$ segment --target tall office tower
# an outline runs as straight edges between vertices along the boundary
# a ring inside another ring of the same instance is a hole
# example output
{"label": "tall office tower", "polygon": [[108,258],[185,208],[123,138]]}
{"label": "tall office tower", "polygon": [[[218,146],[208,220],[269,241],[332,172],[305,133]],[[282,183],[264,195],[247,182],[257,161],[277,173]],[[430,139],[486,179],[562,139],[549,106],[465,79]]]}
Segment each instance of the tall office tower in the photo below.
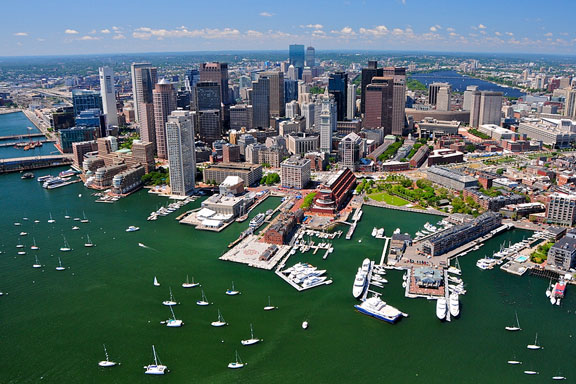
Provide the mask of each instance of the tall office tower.
{"label": "tall office tower", "polygon": [[346,116],[348,120],[352,120],[355,118],[356,112],[357,87],[356,84],[350,83],[347,87],[347,103]]}
{"label": "tall office tower", "polygon": [[140,125],[140,134],[141,140],[145,142],[149,142],[153,144],[154,152],[156,154],[156,135],[154,115],[154,107],[153,103],[141,103],[139,111],[141,116]]}
{"label": "tall office tower", "polygon": [[331,74],[329,78],[328,89],[329,93],[333,95],[336,102],[337,110],[337,121],[344,121],[346,116],[347,100],[347,95],[348,75],[344,72],[336,72]]}
{"label": "tall office tower", "polygon": [[183,87],[182,90],[178,91],[176,96],[177,98],[177,107],[178,109],[189,110],[191,109],[191,93],[186,90]]}
{"label": "tall office tower", "polygon": [[258,81],[252,83],[252,95],[253,117],[252,122],[254,128],[268,128],[270,124],[270,79],[261,75]]}
{"label": "tall office tower", "polygon": [[333,127],[333,120],[334,118],[333,109],[331,105],[333,102],[332,98],[327,89],[321,99],[321,111],[319,116],[319,120],[320,144],[320,151],[330,153],[332,149],[332,134],[334,130]]}
{"label": "tall office tower", "polygon": [[478,86],[472,85],[468,86],[467,85],[466,91],[464,91],[463,97],[463,101],[462,110],[465,111],[470,111],[471,109],[472,95],[473,92],[478,90]]}
{"label": "tall office tower", "polygon": [[243,75],[238,78],[239,80],[239,86],[241,89],[244,88],[250,88],[251,86],[251,82],[252,82],[249,76],[247,76]]}
{"label": "tall office tower", "polygon": [[156,84],[153,93],[153,99],[156,135],[156,149],[158,158],[163,159],[167,159],[166,128],[165,124],[169,115],[177,108],[176,93],[172,84],[163,78],[159,83]]}
{"label": "tall office tower", "polygon": [[303,104],[301,108],[302,112],[302,115],[305,119],[306,126],[306,130],[307,132],[311,132],[313,130],[315,122],[315,104],[310,102]]}
{"label": "tall office tower", "polygon": [[392,111],[392,122],[391,133],[394,135],[403,135],[406,118],[405,114],[406,94],[406,73],[405,68],[399,67],[385,67],[383,70],[383,77],[392,77],[394,83]]}
{"label": "tall office tower", "polygon": [[267,77],[269,80],[269,101],[270,117],[285,117],[284,85],[284,76],[282,72],[276,71],[266,71],[260,73],[260,77]]}
{"label": "tall office tower", "polygon": [[165,125],[166,131],[166,136],[167,150],[170,173],[170,183],[172,195],[187,196],[193,192],[195,185],[196,165],[195,154],[194,131],[194,124],[193,117],[189,111],[178,110],[173,112],[169,115]]}
{"label": "tall office tower", "polygon": [[196,84],[195,93],[195,107],[196,111],[209,110],[215,110],[213,109],[221,110],[221,87],[219,83],[211,81],[201,81]]}
{"label": "tall office tower", "polygon": [[77,89],[72,91],[72,96],[74,117],[76,117],[83,111],[91,109],[98,109],[102,112],[103,111],[102,98],[100,92],[91,90],[83,90]]}
{"label": "tall office tower", "polygon": [[220,114],[220,110],[202,110],[204,111],[197,111],[198,131],[200,139],[210,145],[215,141],[222,139],[222,134]]}
{"label": "tall office tower", "polygon": [[576,120],[576,89],[566,88],[565,91],[565,101],[564,106],[563,115],[569,117],[574,120]]}
{"label": "tall office tower", "polygon": [[196,69],[191,69],[186,71],[184,81],[186,90],[191,93],[192,93],[194,88],[196,85],[200,80],[200,74],[198,70]]}
{"label": "tall office tower", "polygon": [[431,83],[428,87],[428,103],[435,106],[437,103],[437,98],[438,90],[442,87],[450,87],[450,83],[437,82],[433,82],[435,83]]}
{"label": "tall office tower", "polygon": [[286,117],[289,118],[293,118],[300,115],[299,111],[299,107],[298,102],[294,100],[286,104]]}
{"label": "tall office tower", "polygon": [[436,106],[436,110],[441,111],[450,111],[451,109],[451,87],[449,86],[443,86],[438,89],[437,95]]}
{"label": "tall office tower", "polygon": [[470,111],[469,126],[477,129],[480,125],[480,109],[481,95],[481,91],[475,90],[470,90]]}
{"label": "tall office tower", "polygon": [[230,107],[230,128],[238,131],[244,128],[248,130],[252,128],[252,106],[244,104],[237,104]]}
{"label": "tall office tower", "polygon": [[297,71],[297,79],[300,79],[302,76],[302,72],[304,67],[305,61],[305,54],[304,45],[293,44],[289,46],[289,60],[290,64],[294,66]]}
{"label": "tall office tower", "polygon": [[114,86],[114,74],[111,68],[106,67],[99,68],[100,86],[100,95],[101,95],[104,112],[106,114],[107,124],[109,126],[118,126],[118,115],[116,103],[116,98]]}
{"label": "tall office tower", "polygon": [[298,81],[298,101],[301,105],[306,102],[310,102],[309,101],[308,99],[304,100],[305,96],[303,95],[309,95],[306,97],[309,97],[311,88],[310,84],[308,84],[302,81]]}
{"label": "tall office tower", "polygon": [[392,134],[392,115],[393,107],[394,85],[394,79],[390,77],[374,77],[371,84],[366,87],[366,94],[365,98],[366,106],[363,122],[363,127],[371,129],[379,128],[383,128],[385,134]]}
{"label": "tall office tower", "polygon": [[148,63],[133,63],[131,67],[132,87],[136,122],[141,124],[141,109],[140,105],[143,103],[148,104],[146,103],[153,104],[152,96],[152,92],[157,81],[157,69]]}
{"label": "tall office tower", "polygon": [[315,51],[314,47],[310,46],[309,45],[306,49],[305,60],[305,66],[308,67],[312,68],[316,66],[315,57]]}
{"label": "tall office tower", "polygon": [[229,97],[228,76],[228,63],[211,62],[209,63],[202,63],[200,66],[200,81],[204,82],[205,81],[217,82],[221,88],[221,100],[224,105],[228,105],[232,103]]}
{"label": "tall office tower", "polygon": [[287,74],[287,78],[291,80],[297,81],[299,77],[298,76],[298,70],[295,66],[291,64],[288,69]]}
{"label": "tall office tower", "polygon": [[499,126],[501,124],[502,104],[503,92],[482,91],[481,94],[479,118],[479,126],[486,124],[494,124]]}
{"label": "tall office tower", "polygon": [[366,94],[366,88],[372,81],[373,77],[383,77],[383,69],[377,67],[377,61],[368,61],[368,65],[366,68],[362,68],[361,77],[361,113],[364,114],[365,112],[366,97],[365,92]]}
{"label": "tall office tower", "polygon": [[341,141],[339,146],[340,158],[340,163],[343,168],[348,168],[353,171],[354,171],[357,164],[364,154],[364,142],[361,137],[356,134],[357,133],[352,132],[344,137]]}
{"label": "tall office tower", "polygon": [[289,103],[290,101],[297,100],[298,98],[298,82],[295,80],[285,79],[284,82],[284,99],[285,103]]}

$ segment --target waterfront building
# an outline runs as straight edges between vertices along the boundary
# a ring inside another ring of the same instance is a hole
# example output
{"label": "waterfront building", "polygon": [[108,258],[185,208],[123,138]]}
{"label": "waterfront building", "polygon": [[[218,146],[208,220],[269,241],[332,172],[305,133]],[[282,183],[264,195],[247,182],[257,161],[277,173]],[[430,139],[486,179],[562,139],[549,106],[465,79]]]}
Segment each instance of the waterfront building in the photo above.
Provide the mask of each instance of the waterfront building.
{"label": "waterfront building", "polygon": [[304,215],[302,210],[299,209],[296,211],[283,212],[276,217],[271,225],[266,230],[262,238],[262,241],[269,244],[281,245],[288,244],[292,232],[297,224],[301,223]]}
{"label": "waterfront building", "polygon": [[556,148],[562,148],[569,147],[572,143],[576,142],[576,122],[568,119],[557,119],[543,118],[539,119],[525,118],[519,124],[518,129],[518,133],[525,135],[533,140],[541,141],[543,144],[550,145]]}
{"label": "waterfront building", "polygon": [[155,169],[154,147],[153,143],[140,140],[134,140],[132,144],[132,158],[135,163],[140,164],[144,167],[145,173],[149,173]]}
{"label": "waterfront building", "polygon": [[228,71],[228,63],[212,62],[202,63],[199,70],[201,82],[214,82],[219,84],[220,99],[224,105],[228,105],[232,103],[229,97],[229,88],[228,84],[229,80]]}
{"label": "waterfront building", "polygon": [[103,111],[106,116],[107,124],[109,126],[118,126],[118,112],[116,102],[116,97],[114,85],[114,73],[110,67],[99,67],[100,87],[100,91],[103,107]]}
{"label": "waterfront building", "polygon": [[[153,123],[153,115],[147,113],[143,116],[142,105],[152,105],[153,101],[152,94],[154,86],[157,82],[157,69],[148,63],[132,63],[131,68],[132,91],[133,95],[136,122],[141,124],[141,131],[143,122],[147,124],[145,131],[154,130]],[[154,140],[148,140],[154,136],[149,134],[149,137],[144,140],[154,142]]]}
{"label": "waterfront building", "polygon": [[347,98],[346,113],[346,117],[348,120],[352,120],[355,118],[356,114],[357,87],[357,85],[352,83],[351,83],[347,85]]}
{"label": "waterfront building", "polygon": [[340,158],[340,165],[353,171],[356,169],[356,165],[363,156],[365,152],[364,147],[364,143],[361,137],[356,134],[352,132],[344,137],[341,141],[339,146]]}
{"label": "waterfront building", "polygon": [[310,181],[310,160],[295,155],[287,159],[280,164],[281,172],[281,185],[283,188],[300,189],[304,189]]}
{"label": "waterfront building", "polygon": [[76,142],[72,144],[73,162],[73,167],[78,170],[82,170],[82,165],[84,160],[84,156],[89,153],[97,151],[97,146],[96,141],[91,140],[91,141]]}
{"label": "waterfront building", "polygon": [[[253,198],[252,194],[247,194],[243,196],[235,196],[231,194],[215,194],[203,201],[201,205],[203,210],[209,210],[217,214],[215,215],[210,215],[209,219],[224,222],[228,222],[235,218],[243,215],[247,213],[250,206],[253,202]],[[225,184],[222,188],[226,189]],[[223,181],[224,184],[227,181]]]}
{"label": "waterfront building", "polygon": [[270,125],[270,79],[265,76],[261,76],[258,80],[252,83],[252,104],[253,118],[252,120],[254,128],[268,128]]}
{"label": "waterfront building", "polygon": [[127,169],[113,176],[112,181],[112,193],[119,195],[125,195],[130,193],[142,187],[143,185],[142,178],[145,174],[145,168],[139,164],[135,166]]}
{"label": "waterfront building", "polygon": [[223,161],[224,163],[239,162],[241,161],[240,147],[237,145],[227,143],[222,146],[222,153]]}
{"label": "waterfront building", "polygon": [[196,167],[194,133],[194,124],[193,115],[188,111],[177,110],[172,112],[165,123],[166,131],[166,136],[167,154],[170,172],[170,183],[172,195],[185,196],[192,194],[194,190],[195,186]]}
{"label": "waterfront building", "polygon": [[315,55],[315,48],[311,46],[306,47],[305,60],[305,66],[310,68],[314,68],[316,66]]}
{"label": "waterfront building", "polygon": [[72,128],[75,124],[75,118],[73,110],[73,107],[64,107],[62,108],[57,108],[56,112],[52,113],[50,121],[51,128],[55,131],[62,129]]}
{"label": "waterfront building", "polygon": [[443,284],[444,278],[442,270],[429,267],[423,267],[419,268],[414,268],[414,278],[416,283],[419,287],[437,289]]}
{"label": "waterfront building", "polygon": [[497,212],[502,208],[508,205],[515,204],[521,204],[525,202],[527,198],[523,195],[520,195],[512,193],[508,193],[497,196],[488,196],[481,192],[475,187],[471,188],[467,188],[463,190],[463,199],[470,198],[476,202],[482,209]]}
{"label": "waterfront building", "polygon": [[165,79],[163,79],[155,85],[155,89],[153,91],[153,99],[156,135],[156,149],[158,158],[163,159],[167,159],[166,128],[165,124],[170,113],[177,109],[176,100],[176,93],[172,84]]}
{"label": "waterfront building", "polygon": [[72,95],[73,109],[74,117],[76,117],[83,111],[93,109],[103,110],[102,102],[102,98],[99,91],[87,90],[76,89],[72,91]]}
{"label": "waterfront building", "polygon": [[476,178],[463,174],[455,170],[433,166],[426,170],[427,176],[429,180],[441,186],[459,191],[461,191],[466,188],[474,187],[478,185],[478,182]]}
{"label": "waterfront building", "polygon": [[564,237],[559,240],[549,249],[547,261],[548,266],[567,272],[571,269],[576,267],[576,234],[574,229],[572,229]]}
{"label": "waterfront building", "polygon": [[62,152],[67,153],[72,153],[73,149],[72,145],[77,142],[94,141],[97,137],[97,133],[96,128],[92,127],[72,127],[74,128],[62,129],[58,132],[59,145]]}
{"label": "waterfront building", "polygon": [[304,68],[305,64],[305,56],[304,45],[294,44],[289,46],[289,61],[290,65],[293,65],[297,75],[296,80],[302,78],[302,72]]}
{"label": "waterfront building", "polygon": [[562,193],[554,193],[549,196],[546,211],[546,222],[550,224],[555,224],[567,226],[573,226],[576,222],[576,196]]}
{"label": "waterfront building", "polygon": [[318,134],[298,133],[292,133],[287,136],[287,142],[288,152],[293,155],[295,154],[302,155],[308,152],[313,152],[318,150],[319,146],[319,140],[320,136]]}
{"label": "waterfront building", "polygon": [[345,206],[353,191],[356,184],[356,178],[353,172],[350,169],[346,168],[339,171],[329,179],[326,183],[321,186],[316,195],[310,210],[316,213],[334,214]]}
{"label": "waterfront building", "polygon": [[205,184],[214,181],[218,184],[222,183],[228,176],[238,176],[243,179],[246,186],[251,186],[256,185],[262,177],[262,166],[253,164],[243,163],[216,163],[218,164],[213,164],[204,169],[203,174],[203,180]]}
{"label": "waterfront building", "polygon": [[335,104],[336,102],[337,121],[341,121],[345,120],[346,116],[347,104],[347,98],[348,92],[347,88],[348,84],[348,77],[347,73],[343,72],[335,72],[329,76],[327,89],[330,94],[334,96]]}
{"label": "waterfront building", "polygon": [[[335,119],[337,114],[335,116],[333,106],[337,101],[333,100],[332,96],[328,93],[328,89],[326,89],[324,94],[321,98],[321,105],[318,123],[318,130],[320,134],[320,144],[319,151],[330,153],[332,150],[332,135],[335,130],[336,123]],[[338,111],[338,106],[336,106],[336,111]]]}
{"label": "waterfront building", "polygon": [[245,104],[238,104],[230,107],[230,129],[240,131],[243,127],[247,130],[252,129],[252,106]]}
{"label": "waterfront building", "polygon": [[102,113],[100,109],[95,108],[85,110],[79,113],[76,118],[76,127],[80,127],[84,128],[91,127],[95,129],[97,137],[103,137],[107,136],[107,131],[106,116]]}
{"label": "waterfront building", "polygon": [[[451,89],[451,85],[449,83],[439,82],[434,82],[428,85],[428,104],[435,106],[437,105],[438,93],[440,89],[444,87],[445,88]],[[444,110],[449,110],[447,109],[441,109]]]}
{"label": "waterfront building", "polygon": [[269,82],[269,117],[281,117],[285,116],[285,105],[284,86],[285,88],[284,79],[284,74],[279,71],[265,71],[260,73],[260,78],[264,77],[268,78]]}
{"label": "waterfront building", "polygon": [[197,113],[198,129],[198,134],[201,140],[205,142],[210,145],[215,141],[222,139],[222,124],[220,116],[220,109],[217,110],[204,110],[196,112]]}
{"label": "waterfront building", "polygon": [[368,61],[368,64],[366,68],[362,68],[361,75],[361,113],[364,114],[366,107],[366,89],[368,85],[372,83],[372,79],[375,77],[383,77],[383,69],[377,67],[377,61]]}

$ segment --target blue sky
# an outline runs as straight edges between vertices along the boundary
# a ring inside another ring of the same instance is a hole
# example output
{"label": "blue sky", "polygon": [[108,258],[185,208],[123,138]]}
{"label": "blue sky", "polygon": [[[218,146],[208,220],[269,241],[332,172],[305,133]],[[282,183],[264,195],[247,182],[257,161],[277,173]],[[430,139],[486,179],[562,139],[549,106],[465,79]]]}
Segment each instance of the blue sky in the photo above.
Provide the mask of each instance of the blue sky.
{"label": "blue sky", "polygon": [[576,54],[576,30],[571,19],[576,13],[576,0],[547,1],[473,0],[330,0],[245,1],[149,0],[56,0],[46,1],[34,0],[30,2],[9,1],[2,4],[3,18],[0,28],[0,56],[145,52],[223,50],[286,49],[289,43],[313,44],[318,50],[327,49],[420,50],[427,51],[481,52],[508,52]]}

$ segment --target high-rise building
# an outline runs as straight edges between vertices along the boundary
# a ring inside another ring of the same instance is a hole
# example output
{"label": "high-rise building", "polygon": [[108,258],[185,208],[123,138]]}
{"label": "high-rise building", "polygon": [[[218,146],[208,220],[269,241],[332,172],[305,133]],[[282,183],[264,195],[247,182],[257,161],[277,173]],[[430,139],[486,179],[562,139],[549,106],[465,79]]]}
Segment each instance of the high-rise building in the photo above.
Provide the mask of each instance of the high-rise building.
{"label": "high-rise building", "polygon": [[462,110],[465,111],[469,111],[471,110],[472,100],[472,94],[473,92],[478,91],[478,86],[472,85],[468,86],[467,86],[466,91],[464,91],[463,100]]}
{"label": "high-rise building", "polygon": [[340,163],[343,168],[347,168],[354,172],[357,163],[364,154],[363,141],[361,137],[356,134],[357,133],[352,132],[343,138],[339,145],[340,157]]}
{"label": "high-rise building", "polygon": [[347,103],[347,93],[348,77],[347,73],[343,72],[335,72],[329,76],[328,91],[334,96],[337,108],[337,120],[341,121],[345,120],[346,115]]}
{"label": "high-rise building", "polygon": [[297,100],[298,98],[298,81],[289,79],[284,79],[284,99],[285,103],[289,103],[290,101]]}
{"label": "high-rise building", "polygon": [[171,113],[165,125],[166,129],[166,136],[167,150],[170,173],[170,186],[173,195],[186,196],[193,193],[195,185],[196,167],[194,133],[194,119],[189,111],[178,110]]}
{"label": "high-rise building", "polygon": [[270,79],[262,75],[257,81],[252,83],[252,101],[253,117],[252,122],[254,128],[268,128],[270,124]]}
{"label": "high-rise building", "polygon": [[366,88],[372,81],[373,77],[383,77],[383,69],[377,67],[377,61],[369,61],[367,68],[362,68],[361,77],[361,113],[363,114],[365,113],[366,99]]}
{"label": "high-rise building", "polygon": [[73,105],[74,117],[76,117],[83,111],[91,109],[98,109],[103,112],[102,98],[100,92],[91,90],[83,90],[77,89],[72,91],[72,97]]}
{"label": "high-rise building", "polygon": [[107,132],[106,117],[99,108],[95,108],[82,111],[75,119],[76,127],[81,128],[86,128],[90,127],[96,129],[96,137],[104,137],[108,136]]}
{"label": "high-rise building", "polygon": [[196,111],[208,110],[221,109],[221,97],[220,84],[216,82],[210,81],[201,81],[196,84],[195,93],[196,93],[195,102],[195,107]]}
{"label": "high-rise building", "polygon": [[501,120],[502,101],[503,93],[501,92],[483,91],[482,90],[481,95],[479,117],[479,126],[486,124],[490,124],[501,125]]}
{"label": "high-rise building", "polygon": [[291,64],[288,69],[287,72],[287,78],[290,80],[297,81],[298,79],[298,70],[295,66]]}
{"label": "high-rise building", "polygon": [[346,117],[348,120],[352,120],[355,118],[356,112],[357,87],[357,85],[352,83],[350,83],[347,87],[347,98]]}
{"label": "high-rise building", "polygon": [[405,68],[399,67],[385,67],[383,70],[383,76],[393,78],[393,93],[391,127],[391,133],[394,135],[403,135],[404,131],[406,118],[405,114],[406,94],[406,72]]}
{"label": "high-rise building", "polygon": [[451,86],[442,86],[438,89],[436,99],[436,110],[443,111],[450,111],[451,109]]}
{"label": "high-rise building", "polygon": [[200,80],[200,72],[196,69],[191,69],[186,71],[184,82],[186,90],[192,94],[195,86]]}
{"label": "high-rise building", "polygon": [[385,134],[392,134],[392,114],[393,106],[394,80],[390,77],[373,77],[371,84],[367,85],[365,92],[365,112],[363,122],[363,127],[371,129],[379,128],[383,128]]}
{"label": "high-rise building", "polygon": [[470,127],[477,128],[481,125],[480,122],[480,111],[481,91],[475,90],[471,90],[469,94],[470,100],[470,114],[469,123]]}
{"label": "high-rise building", "polygon": [[332,150],[332,135],[334,131],[334,118],[336,117],[333,112],[335,110],[331,104],[335,103],[332,95],[328,94],[328,89],[326,89],[324,94],[321,99],[321,108],[319,118],[319,125],[318,129],[320,133],[320,151],[330,153]]}
{"label": "high-rise building", "polygon": [[220,110],[205,110],[197,112],[198,132],[200,139],[210,145],[215,141],[221,139],[222,135],[221,121],[220,114]]}
{"label": "high-rise building", "polygon": [[442,82],[435,82],[428,85],[428,103],[431,105],[435,106],[437,103],[437,99],[438,91],[439,91],[441,87],[450,87],[452,86],[448,83]]}
{"label": "high-rise building", "polygon": [[118,126],[118,113],[116,103],[116,98],[114,86],[114,74],[111,68],[106,67],[99,68],[100,86],[100,92],[102,99],[104,114],[106,114],[107,124],[109,126]]}
{"label": "high-rise building", "polygon": [[286,117],[289,118],[295,118],[295,117],[300,115],[299,107],[298,102],[294,100],[286,104]]}
{"label": "high-rise building", "polygon": [[302,77],[302,73],[305,63],[305,54],[304,45],[294,44],[289,46],[289,60],[290,64],[294,66],[297,71],[297,79],[300,79]]}
{"label": "high-rise building", "polygon": [[176,93],[172,84],[163,78],[160,82],[155,85],[155,89],[153,91],[153,98],[156,138],[156,144],[157,156],[161,159],[167,159],[166,127],[165,124],[169,115],[177,109]]}
{"label": "high-rise building", "polygon": [[311,167],[310,160],[306,158],[301,158],[298,156],[293,156],[280,163],[281,171],[281,184],[283,188],[304,189],[310,180],[310,173]]}
{"label": "high-rise building", "polygon": [[305,119],[306,125],[306,131],[310,133],[313,129],[315,122],[315,103],[304,103],[301,108],[302,114],[302,115]]}
{"label": "high-rise building", "polygon": [[282,72],[276,71],[266,71],[260,73],[260,77],[267,77],[269,80],[269,84],[270,88],[269,93],[269,103],[270,117],[284,117],[285,115],[284,76]]}
{"label": "high-rise building", "polygon": [[576,196],[560,193],[554,193],[549,196],[549,200],[546,211],[546,222],[552,224],[556,224],[568,226],[573,226],[576,222]]}
{"label": "high-rise building", "polygon": [[157,81],[157,69],[148,63],[133,63],[131,66],[132,87],[136,122],[141,124],[141,104],[153,104],[152,96],[152,92]]}
{"label": "high-rise building", "polygon": [[210,62],[208,63],[202,63],[200,66],[200,81],[204,82],[205,81],[215,82],[220,84],[221,100],[224,105],[228,105],[232,103],[229,97],[229,90],[228,83],[229,79],[228,74],[228,63]]}
{"label": "high-rise building", "polygon": [[238,104],[230,107],[230,129],[237,130],[244,128],[248,130],[252,128],[252,106],[244,104]]}
{"label": "high-rise building", "polygon": [[312,68],[316,66],[315,57],[315,51],[314,47],[310,46],[309,45],[306,49],[305,60],[305,66],[308,67]]}

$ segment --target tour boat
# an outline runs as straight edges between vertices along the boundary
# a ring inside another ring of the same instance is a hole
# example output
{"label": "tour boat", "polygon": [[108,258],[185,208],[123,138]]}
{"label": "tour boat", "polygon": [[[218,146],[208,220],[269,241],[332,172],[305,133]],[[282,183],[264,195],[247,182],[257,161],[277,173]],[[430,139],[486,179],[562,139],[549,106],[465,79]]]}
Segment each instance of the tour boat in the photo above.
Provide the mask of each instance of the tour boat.
{"label": "tour boat", "polygon": [[187,274],[186,282],[182,284],[182,287],[185,288],[192,288],[197,287],[201,284],[194,282],[194,277],[192,278],[192,282],[189,281],[189,277]]}
{"label": "tour boat", "polygon": [[134,226],[129,226],[126,230],[126,232],[134,232],[139,230],[141,228]]}
{"label": "tour boat", "polygon": [[516,325],[512,326],[507,326],[504,328],[508,331],[519,331],[521,330],[518,318],[517,312],[515,312],[516,320]]}
{"label": "tour boat", "polygon": [[196,304],[200,306],[205,306],[209,305],[209,302],[208,302],[204,292],[202,289],[202,299],[197,301]]}
{"label": "tour boat", "polygon": [[169,307],[172,315],[172,318],[168,319],[165,323],[167,327],[180,327],[183,325],[183,321],[181,320],[176,319],[172,306]]}
{"label": "tour boat", "polygon": [[35,264],[33,264],[33,268],[41,268],[42,266],[39,262],[38,258],[39,257],[35,256]]}
{"label": "tour boat", "polygon": [[534,344],[531,344],[527,345],[527,348],[531,350],[538,350],[543,348],[539,345],[538,344],[538,334],[536,333],[535,341]]}
{"label": "tour boat", "polygon": [[71,249],[64,235],[63,234],[64,242],[64,246],[60,248],[60,251],[65,252],[67,252],[71,250]]}
{"label": "tour boat", "polygon": [[151,365],[144,366],[145,372],[145,374],[162,375],[164,375],[167,370],[167,366],[159,364],[159,360],[156,353],[154,345],[153,346],[154,364],[149,364]]}
{"label": "tour boat", "polygon": [[153,281],[154,286],[160,286],[160,284],[157,279],[155,275],[154,279],[154,283]]}
{"label": "tour boat", "polygon": [[94,245],[91,241],[89,236],[87,233],[87,242],[83,245],[86,247],[93,247]]}
{"label": "tour boat", "polygon": [[228,368],[235,369],[243,368],[246,364],[247,363],[243,363],[240,358],[237,351],[235,353],[235,361],[228,364]]}
{"label": "tour boat", "polygon": [[172,292],[170,286],[169,290],[170,294],[170,299],[168,300],[163,301],[162,304],[166,306],[173,306],[178,304],[178,303],[174,301]]}
{"label": "tour boat", "polygon": [[302,328],[305,329],[307,329],[309,324],[308,325],[308,321],[304,321],[302,324]]}
{"label": "tour boat", "polygon": [[232,288],[225,291],[226,295],[228,295],[232,296],[240,294],[240,292],[236,290],[235,291],[234,282],[232,282]]}
{"label": "tour boat", "polygon": [[215,327],[220,327],[228,325],[227,321],[226,323],[225,321],[221,314],[220,310],[218,308],[218,320],[216,321],[211,322],[211,325]]}
{"label": "tour boat", "polygon": [[29,248],[32,250],[37,250],[40,248],[36,245],[35,238],[33,238],[33,245]]}
{"label": "tour boat", "polygon": [[65,267],[63,267],[61,261],[60,257],[58,258],[59,262],[59,266],[57,267],[56,268],[57,271],[61,271],[65,270]]}
{"label": "tour boat", "polygon": [[273,306],[271,305],[270,300],[270,296],[268,296],[268,305],[264,307],[264,310],[267,311],[274,310],[278,308],[279,307]]}
{"label": "tour boat", "polygon": [[103,361],[101,361],[97,364],[101,367],[111,367],[117,365],[117,363],[109,360],[109,358],[105,345],[103,345],[106,359]]}
{"label": "tour boat", "polygon": [[50,212],[49,214],[50,220],[49,218],[48,223],[55,223],[55,221],[52,216]]}
{"label": "tour boat", "polygon": [[89,223],[89,221],[86,216],[83,210],[83,218],[79,221],[82,223]]}
{"label": "tour boat", "polygon": [[250,331],[251,335],[250,339],[241,340],[241,344],[245,346],[247,346],[259,343],[263,339],[255,338],[253,332],[253,327],[251,323],[250,325]]}

